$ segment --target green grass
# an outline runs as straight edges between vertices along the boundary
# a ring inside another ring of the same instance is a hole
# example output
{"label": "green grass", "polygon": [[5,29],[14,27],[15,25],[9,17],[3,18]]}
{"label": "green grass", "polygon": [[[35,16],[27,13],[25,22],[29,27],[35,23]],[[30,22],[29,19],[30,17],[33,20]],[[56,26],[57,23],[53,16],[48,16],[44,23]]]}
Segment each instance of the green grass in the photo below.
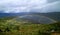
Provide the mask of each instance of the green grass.
{"label": "green grass", "polygon": [[[16,29],[12,29],[12,31],[11,32],[9,32],[7,34],[9,34],[12,35],[13,34],[13,35],[18,35],[19,33],[20,35],[38,35],[39,34],[39,31],[44,32],[45,31],[44,29],[47,29],[43,27],[46,27],[45,25],[41,25],[41,24],[28,24],[26,25],[26,24],[23,24],[19,26],[19,29],[17,29],[17,27],[15,27]],[[6,34],[6,32],[4,34]],[[11,32],[12,32],[12,33]],[[17,32],[17,33],[16,32]],[[10,33],[11,33],[11,34]]]}
{"label": "green grass", "polygon": [[53,29],[57,31],[59,31],[60,29],[59,30],[60,23],[47,24],[38,24],[34,23],[36,24],[30,22],[25,24],[23,23],[21,22],[23,21],[20,22],[10,18],[11,19],[7,19],[7,20],[4,18],[5,19],[1,19],[0,22],[0,30],[3,32],[0,32],[0,35],[47,35],[51,34],[47,32],[51,32],[52,28]]}

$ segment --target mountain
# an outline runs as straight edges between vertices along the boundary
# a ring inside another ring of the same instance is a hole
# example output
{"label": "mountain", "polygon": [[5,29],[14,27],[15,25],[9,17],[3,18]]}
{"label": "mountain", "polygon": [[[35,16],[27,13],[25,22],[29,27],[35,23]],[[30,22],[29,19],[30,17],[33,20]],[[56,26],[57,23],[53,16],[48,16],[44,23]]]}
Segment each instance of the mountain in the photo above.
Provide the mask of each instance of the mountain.
{"label": "mountain", "polygon": [[49,13],[43,15],[46,16],[55,20],[60,21],[60,12],[52,12],[54,13]]}
{"label": "mountain", "polygon": [[34,14],[41,15],[48,17],[57,21],[60,21],[60,12],[50,12],[48,13],[36,13]]}
{"label": "mountain", "polygon": [[43,23],[47,24],[51,23],[55,23],[56,21],[47,17],[39,15],[23,15],[25,16],[20,16],[17,18],[15,19],[18,21],[22,21],[20,20],[27,22],[39,23],[40,23],[44,24]]}
{"label": "mountain", "polygon": [[0,13],[0,19],[2,17],[6,17],[15,16],[19,16],[28,14],[28,12],[22,12],[20,13]]}
{"label": "mountain", "polygon": [[[51,21],[51,19],[55,21],[60,21],[60,12],[55,12],[43,13],[39,13],[35,12],[37,13],[33,12],[25,12],[23,13],[0,13],[0,19],[1,17],[14,16],[20,16],[18,17],[23,16],[22,19],[23,20],[24,19],[30,21],[32,21],[36,23],[37,21],[39,23],[40,20],[40,23],[44,22],[42,23],[46,22],[44,23],[50,23]],[[26,15],[28,16],[25,16]],[[30,15],[31,15],[31,16],[30,17]],[[38,16],[35,16],[36,15]],[[42,17],[43,16],[45,17]],[[48,21],[49,22],[47,22],[47,21]]]}

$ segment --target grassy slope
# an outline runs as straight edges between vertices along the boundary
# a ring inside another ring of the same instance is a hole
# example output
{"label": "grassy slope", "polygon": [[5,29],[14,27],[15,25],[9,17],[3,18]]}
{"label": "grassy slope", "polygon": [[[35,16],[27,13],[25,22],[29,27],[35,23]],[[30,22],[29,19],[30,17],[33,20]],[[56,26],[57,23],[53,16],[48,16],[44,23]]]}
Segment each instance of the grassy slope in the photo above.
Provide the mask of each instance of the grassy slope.
{"label": "grassy slope", "polygon": [[[57,27],[56,24],[34,24],[34,23],[26,23],[26,24],[19,22],[12,19],[9,19],[9,20],[8,19],[6,20],[6,19],[3,19],[3,20],[1,19],[0,21],[0,28],[2,31],[6,31],[2,33],[2,32],[0,34],[2,35],[40,35],[41,33],[40,32],[44,33],[43,32],[47,32],[48,31],[50,32],[51,31],[51,29],[54,29],[56,27]],[[6,30],[6,28],[9,28]],[[5,22],[3,22],[5,20]],[[9,32],[8,30],[10,30]],[[2,20],[2,21],[1,21]]]}

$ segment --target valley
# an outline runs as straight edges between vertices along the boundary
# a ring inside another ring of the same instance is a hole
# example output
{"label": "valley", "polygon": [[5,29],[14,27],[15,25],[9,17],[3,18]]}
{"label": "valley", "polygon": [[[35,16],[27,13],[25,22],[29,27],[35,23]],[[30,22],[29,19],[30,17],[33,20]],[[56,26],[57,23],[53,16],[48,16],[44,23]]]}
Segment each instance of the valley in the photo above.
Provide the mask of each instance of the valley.
{"label": "valley", "polygon": [[[14,17],[12,17],[10,16],[10,17],[0,18],[0,35],[51,35],[52,32],[52,30],[55,30],[53,32],[60,32],[60,28],[59,27],[60,27],[60,22],[54,22],[50,24],[50,23],[46,24],[45,23],[38,23],[37,20],[35,22],[33,18],[37,19],[34,17],[43,18],[35,15],[35,16],[33,15],[33,17],[30,16],[28,15],[21,18],[20,16],[16,17],[14,16]],[[28,16],[30,17],[28,18]],[[31,22],[30,19],[31,19]],[[33,19],[33,21],[32,20]],[[29,18],[30,18],[30,19]],[[32,19],[31,19],[32,18]],[[45,18],[46,19],[46,18]],[[18,19],[19,19],[19,20]],[[50,19],[49,20],[50,20]],[[33,21],[34,21],[34,22]]]}

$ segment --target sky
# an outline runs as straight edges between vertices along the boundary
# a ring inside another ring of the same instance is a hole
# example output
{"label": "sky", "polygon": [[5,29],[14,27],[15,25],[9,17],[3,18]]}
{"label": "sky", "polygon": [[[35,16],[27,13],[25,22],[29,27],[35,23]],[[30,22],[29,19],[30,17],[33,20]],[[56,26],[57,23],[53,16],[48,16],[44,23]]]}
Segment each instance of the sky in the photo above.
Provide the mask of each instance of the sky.
{"label": "sky", "polygon": [[42,13],[55,11],[60,11],[60,0],[0,0],[0,13],[14,13],[27,12],[42,12]]}

